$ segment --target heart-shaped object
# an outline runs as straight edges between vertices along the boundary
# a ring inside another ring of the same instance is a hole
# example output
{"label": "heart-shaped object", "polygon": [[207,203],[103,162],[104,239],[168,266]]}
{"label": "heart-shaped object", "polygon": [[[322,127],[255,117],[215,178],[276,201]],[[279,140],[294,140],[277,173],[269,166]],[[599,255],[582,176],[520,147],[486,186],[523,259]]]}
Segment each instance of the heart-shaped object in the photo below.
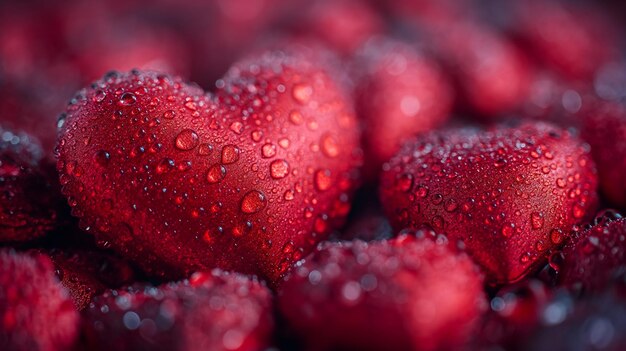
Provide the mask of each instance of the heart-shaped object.
{"label": "heart-shaped object", "polygon": [[29,242],[43,237],[60,224],[61,210],[64,199],[59,192],[54,165],[46,158],[40,146],[30,134],[16,133],[0,127],[0,190],[0,243],[5,244],[11,243],[15,244]]}
{"label": "heart-shaped object", "polygon": [[363,144],[366,157],[365,172],[368,179],[377,179],[382,164],[395,154],[405,140],[412,138],[415,134],[432,130],[442,125],[449,119],[455,98],[450,77],[445,74],[439,64],[407,43],[382,37],[368,41],[355,58],[353,63],[356,77],[355,99],[359,116],[363,119]]}
{"label": "heart-shaped object", "polygon": [[581,135],[592,147],[591,152],[598,169],[602,193],[610,203],[617,208],[626,209],[626,182],[623,177],[626,172],[626,108],[620,103],[599,103],[583,115],[581,127]]}
{"label": "heart-shaped object", "polygon": [[406,144],[401,151],[386,164],[381,179],[381,200],[395,229],[416,228],[426,225],[447,236],[450,241],[465,249],[483,269],[490,284],[514,282],[521,279],[549,255],[550,251],[563,243],[574,224],[582,222],[592,215],[598,202],[596,190],[598,182],[595,166],[589,153],[589,147],[569,132],[545,123],[527,123],[516,127],[496,127],[490,130],[480,131],[468,128],[427,133]]}
{"label": "heart-shaped object", "polygon": [[295,268],[277,295],[277,305],[285,319],[291,333],[303,339],[309,350],[413,350],[427,351],[463,349],[479,322],[486,305],[483,290],[482,277],[478,269],[467,255],[453,252],[445,241],[438,242],[425,238],[418,239],[415,235],[428,235],[430,231],[419,231],[388,240],[381,240],[368,243],[358,240],[347,242],[327,242],[321,245]]}
{"label": "heart-shaped object", "polygon": [[84,349],[97,351],[114,350],[195,351],[244,351],[265,350],[270,348],[274,326],[272,311],[272,293],[262,282],[242,275],[229,273],[215,269],[210,272],[201,272],[193,274],[189,280],[168,283],[158,286],[137,283],[121,289],[109,290],[93,298],[87,309],[83,311],[82,330],[84,334]]}
{"label": "heart-shaped object", "polygon": [[94,233],[101,246],[114,248],[153,274],[170,277],[213,267],[257,274],[275,283],[299,259],[342,222],[349,210],[351,193],[358,182],[361,157],[356,119],[342,80],[322,54],[314,54],[304,49],[291,49],[257,54],[234,65],[224,79],[217,82],[218,91],[212,96],[199,88],[163,74],[136,71],[126,74],[112,74],[77,94],[60,120],[60,137],[56,152],[63,191],[84,230]]}
{"label": "heart-shaped object", "polygon": [[600,291],[614,282],[626,266],[626,220],[618,213],[612,210],[606,210],[597,215],[591,225],[581,230],[575,231],[572,239],[564,247],[562,252],[551,256],[551,265],[558,270],[560,282],[564,285],[588,292],[595,292]]}

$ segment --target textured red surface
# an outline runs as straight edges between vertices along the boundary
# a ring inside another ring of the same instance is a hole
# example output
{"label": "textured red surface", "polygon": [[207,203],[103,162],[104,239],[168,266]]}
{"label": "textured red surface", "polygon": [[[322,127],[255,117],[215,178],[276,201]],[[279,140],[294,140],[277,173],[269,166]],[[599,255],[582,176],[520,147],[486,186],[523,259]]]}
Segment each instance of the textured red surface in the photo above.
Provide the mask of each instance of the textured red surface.
{"label": "textured red surface", "polygon": [[592,155],[598,169],[602,192],[610,202],[622,208],[626,208],[626,182],[623,177],[626,172],[626,109],[620,104],[603,104],[589,111],[584,117],[584,121],[581,130],[581,135],[591,146]]}
{"label": "textured red surface", "polygon": [[446,235],[450,241],[462,247],[482,266],[490,283],[507,283],[521,279],[546,258],[550,250],[563,243],[573,225],[590,217],[597,206],[597,180],[596,171],[587,146],[568,132],[544,123],[527,123],[515,128],[499,127],[484,131],[464,129],[433,132],[422,136],[407,144],[384,168],[380,189],[381,199],[392,224],[397,230],[407,227],[416,228],[425,224]]}
{"label": "textured red surface", "polygon": [[135,281],[135,274],[128,262],[109,253],[93,251],[82,249],[66,249],[39,250],[40,254],[49,256],[54,265],[56,274],[61,283],[67,290],[76,307],[80,311],[87,307],[93,297],[104,292],[108,288],[117,288]]}
{"label": "textured red surface", "polygon": [[310,350],[339,350],[343,349],[376,350],[433,350],[452,349],[467,342],[482,312],[486,306],[482,289],[482,279],[472,261],[464,254],[456,254],[443,243],[407,236],[401,236],[396,239],[369,243],[358,241],[339,243],[329,243],[322,245],[291,273],[278,296],[279,309],[288,321],[291,328],[306,341]]}
{"label": "textured red surface", "polygon": [[192,276],[191,280],[155,287],[144,285],[135,285],[131,287],[107,292],[95,298],[88,308],[83,313],[83,325],[86,337],[86,347],[90,350],[179,350],[183,351],[204,350],[222,350],[251,351],[262,350],[268,347],[273,329],[273,319],[271,313],[271,294],[268,288],[256,281],[243,276],[214,270],[210,273],[198,273]]}
{"label": "textured red surface", "polygon": [[48,258],[42,255],[33,255],[19,254],[7,249],[0,251],[0,349],[21,351],[30,350],[55,351],[67,350],[74,345],[78,336],[79,316],[71,300],[55,276],[52,263]]}
{"label": "textured red surface", "polygon": [[572,2],[549,0],[529,0],[515,2],[513,12],[513,23],[514,29],[521,38],[540,60],[554,70],[571,79],[587,79],[592,78],[595,71],[605,64],[619,58],[620,35],[607,15],[594,6],[593,2],[577,4]]}
{"label": "textured red surface", "polygon": [[476,350],[494,349],[496,345],[506,350],[520,350],[519,345],[525,341],[537,328],[541,320],[542,314],[553,298],[555,292],[536,279],[528,279],[501,289],[491,301],[491,310],[486,313],[483,319],[481,330],[476,339]]}
{"label": "textured red surface", "polygon": [[387,38],[373,40],[363,47],[355,60],[355,69],[357,73],[356,91],[355,95],[358,112],[364,123],[363,141],[366,159],[366,172],[374,177],[378,176],[381,164],[393,156],[403,142],[417,133],[431,130],[441,125],[449,118],[454,100],[454,94],[451,82],[438,63],[410,45]]}
{"label": "textured red surface", "polygon": [[624,265],[626,258],[626,220],[611,212],[609,212],[603,216],[599,216],[591,227],[576,233],[572,239],[565,246],[562,252],[562,262],[558,265],[562,268],[559,271],[562,283],[569,286],[573,286],[589,291],[598,291],[609,286],[619,267]]}
{"label": "textured red surface", "polygon": [[303,12],[303,18],[295,17],[295,33],[305,37],[312,37],[322,41],[335,51],[348,57],[354,54],[357,49],[373,36],[383,33],[386,25],[381,15],[372,9],[367,3],[357,0],[324,0],[311,3],[310,8]]}
{"label": "textured red surface", "polygon": [[55,226],[62,201],[62,197],[58,189],[58,182],[52,163],[45,159],[40,146],[31,136],[24,134],[19,134],[0,128],[0,243],[19,243],[26,242],[42,237]]}
{"label": "textured red surface", "polygon": [[95,234],[100,244],[112,247],[153,273],[175,275],[215,267],[257,274],[273,282],[286,272],[291,264],[308,252],[344,219],[350,208],[350,195],[357,182],[361,154],[355,117],[337,75],[323,69],[322,56],[302,51],[284,52],[277,51],[258,55],[234,65],[219,86],[216,96],[206,95],[201,89],[164,75],[146,72],[111,75],[80,93],[68,108],[58,147],[58,167],[64,192],[84,229]]}
{"label": "textured red surface", "polygon": [[504,36],[500,33],[476,21],[455,19],[426,22],[424,27],[426,34],[430,35],[428,40],[457,82],[461,99],[464,107],[484,118],[498,118],[503,113],[519,106],[527,98],[530,82],[531,67],[523,52]]}

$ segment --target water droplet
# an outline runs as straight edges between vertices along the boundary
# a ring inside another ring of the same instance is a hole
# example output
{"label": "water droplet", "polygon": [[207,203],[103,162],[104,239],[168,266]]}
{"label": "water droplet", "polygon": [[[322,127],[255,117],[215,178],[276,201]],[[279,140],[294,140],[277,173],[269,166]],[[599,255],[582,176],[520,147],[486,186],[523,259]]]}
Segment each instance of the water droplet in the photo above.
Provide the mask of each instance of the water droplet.
{"label": "water droplet", "polygon": [[395,184],[397,189],[402,192],[406,192],[410,191],[413,185],[414,177],[410,174],[406,173],[401,175],[396,179],[396,184]]}
{"label": "water droplet", "polygon": [[270,143],[266,143],[268,144],[263,145],[262,150],[262,156],[265,158],[270,158],[275,156],[276,154],[276,146]]}
{"label": "water droplet", "polygon": [[125,92],[127,93],[123,93],[120,98],[118,104],[124,106],[129,106],[135,104],[137,100],[137,98],[134,93],[129,92]]}
{"label": "water droplet", "polygon": [[251,135],[253,141],[258,142],[262,139],[263,135],[263,132],[258,130],[256,130],[252,132]]}
{"label": "water droplet", "polygon": [[524,264],[528,263],[530,260],[530,253],[525,253],[521,255],[520,260],[521,263]]}
{"label": "water droplet", "polygon": [[436,205],[440,204],[443,200],[443,196],[440,194],[434,194],[432,198],[432,203]]}
{"label": "water droplet", "polygon": [[196,111],[197,109],[196,103],[192,101],[187,101],[184,105],[186,108],[192,111]]}
{"label": "water droplet", "polygon": [[549,264],[552,269],[557,273],[560,271],[563,265],[565,258],[565,257],[562,252],[557,251],[550,255],[549,260]]}
{"label": "water droplet", "polygon": [[566,181],[563,179],[562,178],[558,178],[556,181],[557,186],[560,188],[564,188],[566,185]]}
{"label": "water droplet", "polygon": [[548,248],[547,247],[545,243],[541,240],[538,240],[535,245],[536,248],[539,252],[544,251]]}
{"label": "water droplet", "polygon": [[563,234],[562,230],[557,228],[558,229],[552,229],[550,233],[550,239],[553,244],[560,244],[563,240]]}
{"label": "water droplet", "polygon": [[284,160],[281,159],[273,161],[270,165],[270,173],[272,178],[277,179],[281,179],[287,176],[289,172],[289,164]]}
{"label": "water droplet", "polygon": [[462,204],[461,208],[463,212],[467,212],[471,211],[474,205],[475,201],[472,197]]}
{"label": "water droplet", "polygon": [[221,159],[223,164],[231,164],[239,160],[239,154],[240,153],[239,148],[233,145],[225,145],[222,150],[222,152]]}
{"label": "water droplet", "polygon": [[328,227],[328,217],[326,214],[322,214],[318,216],[317,217],[314,223],[314,231],[317,233],[324,233],[327,231]]}
{"label": "water droplet", "polygon": [[494,166],[497,168],[501,168],[505,166],[507,164],[507,160],[505,159],[500,158],[494,162]]}
{"label": "water droplet", "polygon": [[544,217],[542,213],[537,212],[533,212],[532,214],[531,212],[531,225],[533,229],[539,229],[543,227],[544,223]]}
{"label": "water droplet", "polygon": [[579,203],[575,203],[572,210],[573,217],[577,219],[581,219],[585,214],[585,210],[584,206]]}
{"label": "water droplet", "polygon": [[175,117],[176,113],[176,112],[172,110],[168,110],[163,113],[163,118],[168,119],[173,119]]}
{"label": "water droplet", "polygon": [[66,113],[62,113],[58,116],[57,121],[57,129],[62,129],[65,124],[67,118],[67,114]]}
{"label": "water droplet", "polygon": [[502,235],[506,238],[508,238],[512,236],[514,232],[515,225],[513,223],[509,223],[509,224],[503,226],[501,230]]}
{"label": "water droplet", "polygon": [[314,213],[314,209],[310,207],[306,207],[304,210],[304,217],[308,219],[312,217]]}
{"label": "water droplet", "polygon": [[208,243],[211,243],[213,240],[210,230],[206,230],[203,235],[203,240]]}
{"label": "water droplet", "polygon": [[331,158],[337,157],[339,153],[339,149],[337,143],[337,142],[333,136],[329,134],[324,134],[321,139],[321,148],[323,153],[327,156]]}
{"label": "water droplet", "polygon": [[290,189],[285,191],[283,197],[286,201],[290,201],[294,199],[294,191]]}
{"label": "water droplet", "polygon": [[285,254],[289,254],[294,252],[295,250],[295,246],[293,242],[290,241],[283,245],[282,252]]}
{"label": "water droplet", "polygon": [[216,183],[220,182],[225,177],[226,173],[226,169],[223,165],[217,164],[216,164],[211,167],[208,170],[206,178],[208,182],[213,184]]}
{"label": "water droplet", "polygon": [[437,215],[438,216],[433,217],[432,221],[432,225],[434,229],[443,229],[444,224],[444,220],[442,217]]}
{"label": "water droplet", "polygon": [[289,139],[285,138],[280,138],[282,139],[279,139],[278,143],[283,149],[287,149],[289,147],[290,143]]}
{"label": "water droplet", "polygon": [[183,129],[177,136],[175,140],[175,146],[180,150],[186,151],[194,149],[199,143],[199,137],[195,131],[190,129]]}
{"label": "water droplet", "polygon": [[92,100],[97,103],[99,103],[103,101],[106,97],[106,92],[102,90],[97,90],[99,91],[96,91],[94,96]]}
{"label": "water droplet", "polygon": [[317,130],[319,127],[319,126],[318,122],[314,119],[310,119],[307,123],[307,128],[313,131]]}
{"label": "water droplet", "polygon": [[65,166],[65,172],[69,175],[75,175],[75,172],[78,167],[78,165],[76,161],[69,161],[71,162],[67,162]]}
{"label": "water droplet", "polygon": [[304,119],[302,115],[299,111],[295,110],[294,110],[290,112],[289,117],[290,121],[294,124],[296,125],[300,125],[302,124]]}
{"label": "water droplet", "polygon": [[239,135],[240,134],[241,134],[243,129],[243,125],[241,122],[235,121],[237,122],[233,122],[230,126],[230,130]]}
{"label": "water droplet", "polygon": [[427,187],[420,185],[419,187],[418,185],[416,192],[415,190],[415,195],[420,198],[425,198],[428,194],[429,191]]}
{"label": "water droplet", "polygon": [[310,85],[306,84],[295,84],[292,91],[292,95],[293,97],[298,103],[303,104],[307,103],[310,99],[313,93],[313,89]]}
{"label": "water droplet", "polygon": [[270,240],[266,240],[261,244],[261,248],[264,250],[268,250],[273,246],[273,242]]}
{"label": "water droplet", "polygon": [[320,191],[325,191],[329,189],[331,187],[332,183],[331,174],[330,170],[326,169],[324,170],[317,170],[315,173],[315,184],[316,188]]}
{"label": "water droplet", "polygon": [[448,199],[445,203],[444,205],[444,209],[448,212],[454,212],[458,207],[458,205],[455,199]]}
{"label": "water droplet", "polygon": [[236,237],[240,237],[248,233],[252,228],[252,224],[249,220],[245,222],[235,226],[232,230],[232,234]]}
{"label": "water droplet", "polygon": [[200,144],[198,148],[198,154],[204,156],[210,155],[211,154],[213,150],[213,146],[209,144],[205,143],[201,144]]}
{"label": "water droplet", "polygon": [[175,168],[175,164],[174,160],[167,158],[162,158],[164,159],[160,160],[156,167],[156,171],[158,175],[159,174],[165,173],[170,171]]}
{"label": "water droplet", "polygon": [[241,211],[248,214],[256,213],[265,207],[267,201],[264,194],[256,190],[252,190],[245,194],[242,200],[241,205]]}
{"label": "water droplet", "polygon": [[95,155],[95,159],[96,163],[103,167],[108,165],[110,158],[110,153],[104,150],[99,150]]}

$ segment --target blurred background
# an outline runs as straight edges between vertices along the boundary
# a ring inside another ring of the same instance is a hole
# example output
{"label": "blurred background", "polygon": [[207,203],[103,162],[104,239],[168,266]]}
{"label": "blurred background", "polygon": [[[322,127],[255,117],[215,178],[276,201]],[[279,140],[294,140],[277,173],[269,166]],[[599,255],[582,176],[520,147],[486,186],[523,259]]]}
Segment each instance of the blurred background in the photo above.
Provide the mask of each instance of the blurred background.
{"label": "blurred background", "polygon": [[[341,238],[371,240],[392,237],[392,230],[376,199],[376,175],[384,161],[396,152],[397,143],[410,135],[446,125],[485,124],[516,118],[547,120],[562,126],[580,127],[585,112],[603,104],[623,106],[626,101],[626,0],[175,0],[0,0],[0,126],[7,130],[22,131],[39,139],[51,160],[56,139],[57,118],[75,93],[112,70],[151,69],[178,75],[210,91],[234,61],[256,51],[293,41],[326,46],[335,52],[350,77],[355,106],[362,123],[366,162],[364,174],[369,184],[359,191],[348,227]],[[526,324],[533,324],[538,315],[526,313],[546,304],[548,293],[531,283],[525,287],[513,286],[492,295],[491,310],[521,322],[510,329],[497,330],[499,320],[485,327],[486,340],[496,342],[514,334],[520,340],[526,337]],[[616,321],[616,336],[625,328],[623,303],[616,311],[613,299],[582,303],[581,308],[600,312]],[[617,153],[600,145],[599,153],[610,156],[602,164],[609,168],[624,161],[610,159]],[[611,185],[623,183],[621,174],[599,169]],[[549,307],[573,306],[572,298],[558,296]],[[69,261],[68,267],[81,266],[76,257],[68,259],[59,251],[57,261]],[[626,195],[606,202],[622,209],[626,208]],[[134,279],[122,264],[120,286]],[[24,197],[28,200],[41,196],[45,191],[35,187]],[[622,109],[613,126],[624,126]],[[562,334],[572,343],[579,341],[570,334]],[[11,195],[2,203],[17,204]],[[579,324],[587,328],[586,314]],[[8,211],[4,218],[16,217]],[[555,342],[550,333],[545,340]],[[600,345],[610,338],[602,336]],[[76,230],[78,238],[86,237]]]}
{"label": "blurred background", "polygon": [[57,115],[76,91],[111,70],[146,68],[177,74],[210,90],[233,61],[252,50],[284,38],[304,38],[323,42],[341,55],[348,65],[365,44],[374,37],[386,36],[405,42],[438,61],[445,68],[443,80],[449,80],[456,90],[453,113],[481,121],[512,114],[543,118],[582,108],[584,94],[591,93],[605,99],[622,99],[626,91],[626,72],[623,61],[624,27],[621,23],[626,19],[626,1],[595,1],[399,0],[138,0],[82,1],[6,0],[0,2],[0,122],[5,128],[22,129],[40,138],[45,148],[51,151],[56,136],[53,132]]}

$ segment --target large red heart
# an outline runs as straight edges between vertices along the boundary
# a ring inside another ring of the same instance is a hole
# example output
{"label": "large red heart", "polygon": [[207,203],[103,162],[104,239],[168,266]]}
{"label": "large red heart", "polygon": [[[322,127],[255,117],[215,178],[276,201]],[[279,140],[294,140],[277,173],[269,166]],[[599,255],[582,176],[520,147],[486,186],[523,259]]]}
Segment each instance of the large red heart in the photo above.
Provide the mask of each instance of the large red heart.
{"label": "large red heart", "polygon": [[64,192],[83,229],[95,234],[100,245],[112,248],[133,259],[150,272],[163,276],[186,274],[195,270],[216,267],[261,275],[273,282],[277,281],[295,261],[311,250],[330,230],[341,222],[349,210],[351,193],[357,181],[361,157],[356,119],[339,77],[320,55],[291,49],[256,55],[234,65],[224,79],[218,81],[215,95],[207,94],[199,88],[163,74],[136,71],[126,74],[112,74],[79,93],[72,101],[60,122],[60,137],[57,149],[59,171]]}

